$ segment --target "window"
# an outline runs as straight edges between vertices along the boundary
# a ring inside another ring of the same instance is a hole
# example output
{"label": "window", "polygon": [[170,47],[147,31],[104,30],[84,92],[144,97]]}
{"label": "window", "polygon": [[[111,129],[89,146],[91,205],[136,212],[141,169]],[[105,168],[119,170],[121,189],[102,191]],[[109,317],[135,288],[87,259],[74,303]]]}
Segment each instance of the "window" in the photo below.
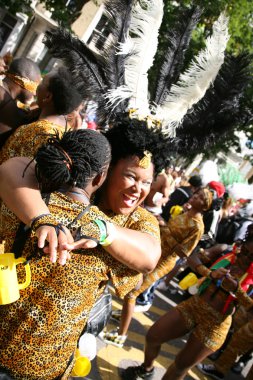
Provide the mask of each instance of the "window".
{"label": "window", "polygon": [[103,14],[102,15],[100,19],[87,42],[87,44],[92,46],[93,47],[97,50],[101,50],[104,46],[110,34],[110,20],[105,16],[107,15]]}
{"label": "window", "polygon": [[0,12],[0,50],[2,49],[4,45],[15,26],[17,22],[17,19],[13,16],[9,14],[5,11],[1,9]]}

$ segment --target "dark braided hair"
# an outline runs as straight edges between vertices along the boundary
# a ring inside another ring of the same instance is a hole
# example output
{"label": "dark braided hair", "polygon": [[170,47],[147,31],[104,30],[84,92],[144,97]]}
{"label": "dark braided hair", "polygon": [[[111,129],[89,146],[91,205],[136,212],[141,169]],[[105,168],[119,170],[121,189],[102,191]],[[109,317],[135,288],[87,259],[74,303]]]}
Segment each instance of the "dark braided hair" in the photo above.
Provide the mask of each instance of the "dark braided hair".
{"label": "dark braided hair", "polygon": [[97,174],[101,174],[109,163],[111,157],[110,146],[106,138],[101,134],[93,130],[85,129],[65,132],[61,138],[57,135],[48,139],[48,141],[39,148],[35,156],[36,164],[36,174],[40,187],[43,192],[50,192],[58,190],[62,188],[67,189],[76,186],[82,188]]}
{"label": "dark braided hair", "polygon": [[137,156],[141,159],[144,155],[144,150],[149,151],[152,155],[152,161],[155,167],[155,175],[159,174],[164,168],[170,164],[170,157],[175,150],[175,144],[171,138],[165,137],[159,128],[153,127],[149,128],[145,120],[131,119],[126,115],[116,118],[112,128],[105,132],[105,135],[110,143],[112,151],[112,159],[111,164],[114,165],[121,159],[131,156]]}

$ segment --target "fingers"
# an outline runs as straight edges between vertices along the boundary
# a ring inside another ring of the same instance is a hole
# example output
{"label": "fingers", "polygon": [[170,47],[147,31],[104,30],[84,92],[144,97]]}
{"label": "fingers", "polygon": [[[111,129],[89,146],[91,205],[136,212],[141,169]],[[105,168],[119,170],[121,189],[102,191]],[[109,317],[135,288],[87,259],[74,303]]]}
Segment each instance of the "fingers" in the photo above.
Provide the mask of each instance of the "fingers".
{"label": "fingers", "polygon": [[36,230],[36,234],[38,238],[38,247],[43,249],[44,253],[48,254],[51,262],[54,263],[57,261],[57,255],[58,257],[58,263],[61,265],[65,265],[67,261],[71,259],[71,251],[82,248],[83,249],[88,249],[96,247],[98,245],[95,241],[87,239],[82,239],[78,241],[74,242],[73,237],[68,229],[64,226],[64,232],[60,230],[58,236],[57,235],[54,227],[48,226],[42,226]]}
{"label": "fingers", "polygon": [[97,243],[95,241],[87,239],[81,239],[77,241],[72,243],[73,244],[65,244],[65,246],[64,246],[66,249],[71,251],[72,250],[83,248],[84,249],[97,247]]}
{"label": "fingers", "polygon": [[38,247],[41,248],[46,247],[44,246],[48,243],[47,247],[45,248],[44,248],[44,252],[48,253],[50,258],[51,263],[55,263],[57,259],[57,252],[58,240],[56,232],[54,228],[49,226],[41,226],[41,227],[37,229],[36,234],[38,238]]}

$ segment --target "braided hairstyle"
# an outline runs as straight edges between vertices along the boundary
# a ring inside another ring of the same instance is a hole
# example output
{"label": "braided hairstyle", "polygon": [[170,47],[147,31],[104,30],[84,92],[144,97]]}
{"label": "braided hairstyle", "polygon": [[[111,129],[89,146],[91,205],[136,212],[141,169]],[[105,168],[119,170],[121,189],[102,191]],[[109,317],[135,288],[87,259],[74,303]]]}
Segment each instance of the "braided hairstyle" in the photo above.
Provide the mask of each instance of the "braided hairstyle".
{"label": "braided hairstyle", "polygon": [[159,174],[164,168],[170,164],[170,158],[175,150],[175,144],[173,140],[165,136],[158,127],[148,127],[147,121],[133,118],[132,119],[126,114],[115,119],[112,128],[105,132],[105,135],[111,145],[112,153],[112,159],[111,164],[114,165],[121,159],[131,156],[138,156],[141,160],[144,156],[144,151],[149,151],[152,155],[152,159],[155,169],[155,175]]}
{"label": "braided hairstyle", "polygon": [[47,142],[42,145],[38,150],[35,156],[36,164],[36,176],[42,192],[50,192],[59,190],[64,188],[66,190],[76,186],[83,189],[92,178],[96,175],[102,173],[110,163],[111,155],[110,145],[105,137],[96,131],[87,129],[65,132],[61,138],[57,135],[49,138]]}

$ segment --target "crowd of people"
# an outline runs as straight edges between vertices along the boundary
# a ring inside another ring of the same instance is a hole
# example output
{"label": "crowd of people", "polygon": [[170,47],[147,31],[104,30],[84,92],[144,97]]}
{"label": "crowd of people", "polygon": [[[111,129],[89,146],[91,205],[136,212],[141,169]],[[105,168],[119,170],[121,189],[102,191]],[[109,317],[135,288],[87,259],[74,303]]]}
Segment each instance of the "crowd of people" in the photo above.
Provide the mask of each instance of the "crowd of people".
{"label": "crowd of people", "polygon": [[[199,371],[222,380],[238,356],[252,351],[253,227],[252,213],[238,225],[230,241],[226,240],[223,222],[233,223],[232,214],[239,215],[241,208],[233,204],[222,182],[211,181],[204,186],[200,175],[186,176],[185,170],[174,166],[171,157],[175,150],[175,140],[161,130],[157,122],[128,110],[115,114],[103,129],[95,131],[94,118],[89,119],[90,128],[83,124],[84,96],[76,84],[78,74],[80,83],[85,81],[77,69],[74,74],[68,65],[60,65],[42,77],[38,65],[27,58],[16,58],[8,65],[1,59],[0,110],[0,186],[1,208],[0,235],[5,252],[13,252],[16,258],[23,257],[30,266],[32,275],[30,286],[20,291],[20,298],[12,303],[0,305],[0,380],[63,380],[70,377],[75,363],[75,351],[92,309],[109,282],[114,286],[117,296],[123,300],[119,329],[100,334],[105,342],[123,348],[134,311],[143,293],[149,292],[148,302],[151,306],[155,287],[163,284],[167,287],[171,279],[183,266],[196,273],[199,279],[197,293],[170,310],[157,320],[147,332],[143,363],[139,366],[132,366],[123,371],[122,378],[129,380],[150,379],[154,376],[154,363],[163,343],[188,334],[187,342],[163,376],[163,380],[182,380],[193,366],[198,365]],[[213,366],[201,362],[220,349],[221,354]],[[23,278],[22,267],[17,267],[18,277]],[[235,332],[230,341],[231,325]],[[217,249],[217,243],[223,243],[222,249]]]}

